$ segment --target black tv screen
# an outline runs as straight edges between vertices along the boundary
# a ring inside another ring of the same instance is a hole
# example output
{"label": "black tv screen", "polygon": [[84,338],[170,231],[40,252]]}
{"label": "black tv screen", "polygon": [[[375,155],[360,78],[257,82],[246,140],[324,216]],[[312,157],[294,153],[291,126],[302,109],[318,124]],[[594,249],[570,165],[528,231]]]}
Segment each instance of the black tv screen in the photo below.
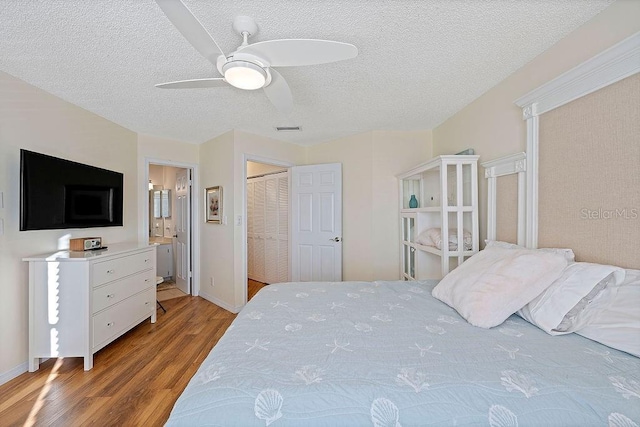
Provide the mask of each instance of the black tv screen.
{"label": "black tv screen", "polygon": [[20,196],[20,231],[33,230],[119,226],[123,226],[123,174],[121,173],[79,163],[26,150],[20,150],[21,167]]}

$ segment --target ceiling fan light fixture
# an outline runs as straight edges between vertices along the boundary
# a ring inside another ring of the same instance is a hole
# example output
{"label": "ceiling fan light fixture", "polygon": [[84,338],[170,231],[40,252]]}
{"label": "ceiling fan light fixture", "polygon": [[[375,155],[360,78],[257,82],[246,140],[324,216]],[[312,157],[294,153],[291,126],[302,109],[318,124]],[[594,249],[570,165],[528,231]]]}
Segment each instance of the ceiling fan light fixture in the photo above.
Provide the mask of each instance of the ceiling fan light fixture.
{"label": "ceiling fan light fixture", "polygon": [[263,68],[251,62],[239,60],[226,62],[222,68],[225,80],[230,84],[235,87],[246,90],[255,90],[263,87],[267,78],[267,73]]}

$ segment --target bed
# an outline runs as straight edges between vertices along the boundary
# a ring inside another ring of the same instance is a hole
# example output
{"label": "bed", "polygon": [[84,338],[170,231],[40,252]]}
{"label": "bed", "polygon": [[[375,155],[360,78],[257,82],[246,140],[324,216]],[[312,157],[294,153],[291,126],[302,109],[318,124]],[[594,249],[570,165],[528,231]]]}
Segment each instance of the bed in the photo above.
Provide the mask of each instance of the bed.
{"label": "bed", "polygon": [[167,426],[384,426],[467,425],[514,426],[639,426],[640,416],[640,271],[586,262],[576,262],[572,249],[531,249],[505,242],[488,241],[485,248],[438,281],[308,282],[273,284],[262,289],[242,310],[198,370],[174,406]]}
{"label": "bed", "polygon": [[631,426],[640,419],[640,359],[574,334],[551,336],[514,314],[497,328],[483,329],[470,325],[453,309],[430,295],[436,281],[398,282],[292,283],[271,285],[261,290],[245,307],[203,363],[175,405],[167,425],[309,426],[320,425],[343,426],[476,425],[507,426],[523,425]]}

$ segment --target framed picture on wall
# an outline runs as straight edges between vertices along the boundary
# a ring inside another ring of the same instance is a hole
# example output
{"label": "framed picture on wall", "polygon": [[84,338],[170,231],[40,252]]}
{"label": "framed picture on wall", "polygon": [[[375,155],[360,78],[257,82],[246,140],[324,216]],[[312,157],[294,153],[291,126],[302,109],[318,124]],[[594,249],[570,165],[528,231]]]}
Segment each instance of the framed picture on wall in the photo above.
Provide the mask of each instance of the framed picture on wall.
{"label": "framed picture on wall", "polygon": [[213,186],[205,189],[205,219],[207,223],[221,223],[223,203],[222,190],[222,186]]}

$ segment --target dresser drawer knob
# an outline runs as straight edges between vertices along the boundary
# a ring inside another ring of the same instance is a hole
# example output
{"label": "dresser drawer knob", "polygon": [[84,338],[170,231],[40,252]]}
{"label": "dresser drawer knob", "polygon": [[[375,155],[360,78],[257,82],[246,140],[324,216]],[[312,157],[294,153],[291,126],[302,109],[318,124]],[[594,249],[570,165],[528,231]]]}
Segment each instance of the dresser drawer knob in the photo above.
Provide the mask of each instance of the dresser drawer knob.
{"label": "dresser drawer knob", "polygon": [[107,274],[113,274],[114,272],[114,270],[113,269],[109,269],[108,271],[107,269]]}
{"label": "dresser drawer knob", "polygon": [[149,280],[150,279],[145,279],[145,283],[146,281],[148,284]]}
{"label": "dresser drawer knob", "polygon": [[105,325],[108,327],[112,327],[114,324],[114,322],[109,322]]}
{"label": "dresser drawer knob", "polygon": [[144,262],[146,263],[150,261],[150,259],[145,259]]}
{"label": "dresser drawer knob", "polygon": [[110,298],[114,298],[115,296],[115,294],[107,294],[107,295],[106,297],[110,299]]}

